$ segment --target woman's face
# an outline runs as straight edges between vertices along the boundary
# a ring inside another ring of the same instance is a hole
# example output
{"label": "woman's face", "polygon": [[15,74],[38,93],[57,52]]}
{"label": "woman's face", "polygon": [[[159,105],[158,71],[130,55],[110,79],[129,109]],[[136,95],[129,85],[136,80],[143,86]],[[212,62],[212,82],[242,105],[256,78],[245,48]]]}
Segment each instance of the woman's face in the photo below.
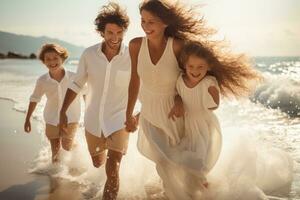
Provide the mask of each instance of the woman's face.
{"label": "woman's face", "polygon": [[141,25],[148,39],[162,36],[164,35],[165,27],[166,29],[167,25],[163,23],[161,19],[155,15],[154,16],[151,12],[144,10],[142,10],[141,13]]}

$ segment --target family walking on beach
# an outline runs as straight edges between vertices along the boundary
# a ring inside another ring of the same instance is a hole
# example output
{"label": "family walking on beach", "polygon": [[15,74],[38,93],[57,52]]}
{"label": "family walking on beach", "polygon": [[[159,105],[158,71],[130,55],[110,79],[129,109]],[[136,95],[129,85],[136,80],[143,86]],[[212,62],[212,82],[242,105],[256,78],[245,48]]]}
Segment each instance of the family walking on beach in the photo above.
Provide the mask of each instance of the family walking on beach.
{"label": "family walking on beach", "polygon": [[[65,70],[63,64],[67,57],[67,50],[56,44],[45,44],[40,51],[39,58],[50,71],[38,78],[35,88],[31,96],[24,128],[27,133],[31,131],[30,118],[37,104],[44,94],[48,98],[43,112],[46,128],[45,133],[51,144],[52,162],[58,162],[59,149],[71,150],[80,115],[80,97],[84,96],[85,105],[84,124],[86,141],[93,165],[97,168],[105,164],[107,179],[104,187],[102,199],[107,200],[117,199],[119,188],[119,171],[121,161],[127,150],[130,132],[138,131],[138,139],[137,146],[140,153],[155,163],[157,172],[161,179],[165,198],[172,200],[190,200],[207,199],[204,195],[205,191],[212,188],[207,175],[215,165],[220,155],[222,144],[221,128],[214,111],[219,106],[221,96],[244,96],[251,92],[250,81],[260,80],[260,76],[252,67],[243,55],[234,54],[223,48],[222,42],[210,40],[216,31],[207,27],[203,19],[192,9],[188,9],[179,3],[173,3],[163,0],[144,0],[140,5],[141,25],[146,36],[132,39],[127,47],[122,41],[129,24],[129,19],[125,11],[116,2],[103,6],[95,20],[96,29],[104,40],[88,48],[82,53],[76,74]],[[138,110],[136,103],[138,98],[142,106]]]}

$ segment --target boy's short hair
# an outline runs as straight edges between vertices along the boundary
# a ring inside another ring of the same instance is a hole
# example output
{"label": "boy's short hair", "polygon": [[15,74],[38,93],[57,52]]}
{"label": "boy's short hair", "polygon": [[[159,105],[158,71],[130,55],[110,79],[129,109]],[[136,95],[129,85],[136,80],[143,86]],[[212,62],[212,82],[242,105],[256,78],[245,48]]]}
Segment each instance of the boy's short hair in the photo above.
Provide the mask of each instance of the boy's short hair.
{"label": "boy's short hair", "polygon": [[63,47],[57,44],[51,43],[46,43],[48,44],[44,44],[41,49],[39,53],[38,57],[43,63],[44,61],[44,59],[45,53],[50,52],[56,52],[62,59],[64,62],[68,57],[68,53],[67,49],[66,49]]}
{"label": "boy's short hair", "polygon": [[108,5],[103,6],[99,13],[94,22],[96,26],[96,30],[101,33],[102,32],[103,33],[105,29],[106,24],[109,23],[116,24],[121,27],[122,27],[124,31],[126,31],[128,27],[129,23],[129,18],[127,15],[125,10],[120,7],[117,3],[110,2]]}

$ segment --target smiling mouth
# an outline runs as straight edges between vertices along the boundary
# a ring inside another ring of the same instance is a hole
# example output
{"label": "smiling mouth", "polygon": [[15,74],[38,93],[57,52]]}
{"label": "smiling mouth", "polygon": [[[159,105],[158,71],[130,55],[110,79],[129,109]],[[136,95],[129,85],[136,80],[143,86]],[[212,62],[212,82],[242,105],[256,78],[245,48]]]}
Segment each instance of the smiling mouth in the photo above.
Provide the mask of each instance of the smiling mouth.
{"label": "smiling mouth", "polygon": [[115,45],[119,44],[119,41],[115,42],[112,42],[111,40],[111,44]]}
{"label": "smiling mouth", "polygon": [[201,74],[196,75],[192,74],[190,75],[194,78],[196,78],[200,77]]}
{"label": "smiling mouth", "polygon": [[154,32],[152,31],[146,31],[144,32],[148,35]]}
{"label": "smiling mouth", "polygon": [[55,68],[59,66],[57,65],[53,65],[55,66],[50,66],[50,68]]}

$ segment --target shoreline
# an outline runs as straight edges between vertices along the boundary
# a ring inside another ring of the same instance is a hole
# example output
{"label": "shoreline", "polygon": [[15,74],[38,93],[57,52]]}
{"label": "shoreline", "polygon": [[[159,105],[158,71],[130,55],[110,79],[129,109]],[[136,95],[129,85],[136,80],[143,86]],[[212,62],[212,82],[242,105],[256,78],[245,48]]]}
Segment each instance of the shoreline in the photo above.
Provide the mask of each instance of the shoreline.
{"label": "shoreline", "polygon": [[0,184],[0,199],[11,200],[11,199],[34,200],[41,200],[50,199],[61,200],[66,199],[79,200],[83,198],[79,190],[79,186],[76,184],[64,179],[51,177],[47,175],[44,175],[29,173],[29,169],[42,147],[41,134],[40,136],[37,130],[38,121],[32,118],[32,129],[31,133],[25,133],[23,130],[23,126],[25,118],[25,114],[14,109],[14,100],[1,98],[0,101],[0,108],[3,114],[0,117],[0,128],[1,132],[0,139],[0,149],[1,147],[0,160],[4,163],[0,165],[0,175],[1,179]]}

